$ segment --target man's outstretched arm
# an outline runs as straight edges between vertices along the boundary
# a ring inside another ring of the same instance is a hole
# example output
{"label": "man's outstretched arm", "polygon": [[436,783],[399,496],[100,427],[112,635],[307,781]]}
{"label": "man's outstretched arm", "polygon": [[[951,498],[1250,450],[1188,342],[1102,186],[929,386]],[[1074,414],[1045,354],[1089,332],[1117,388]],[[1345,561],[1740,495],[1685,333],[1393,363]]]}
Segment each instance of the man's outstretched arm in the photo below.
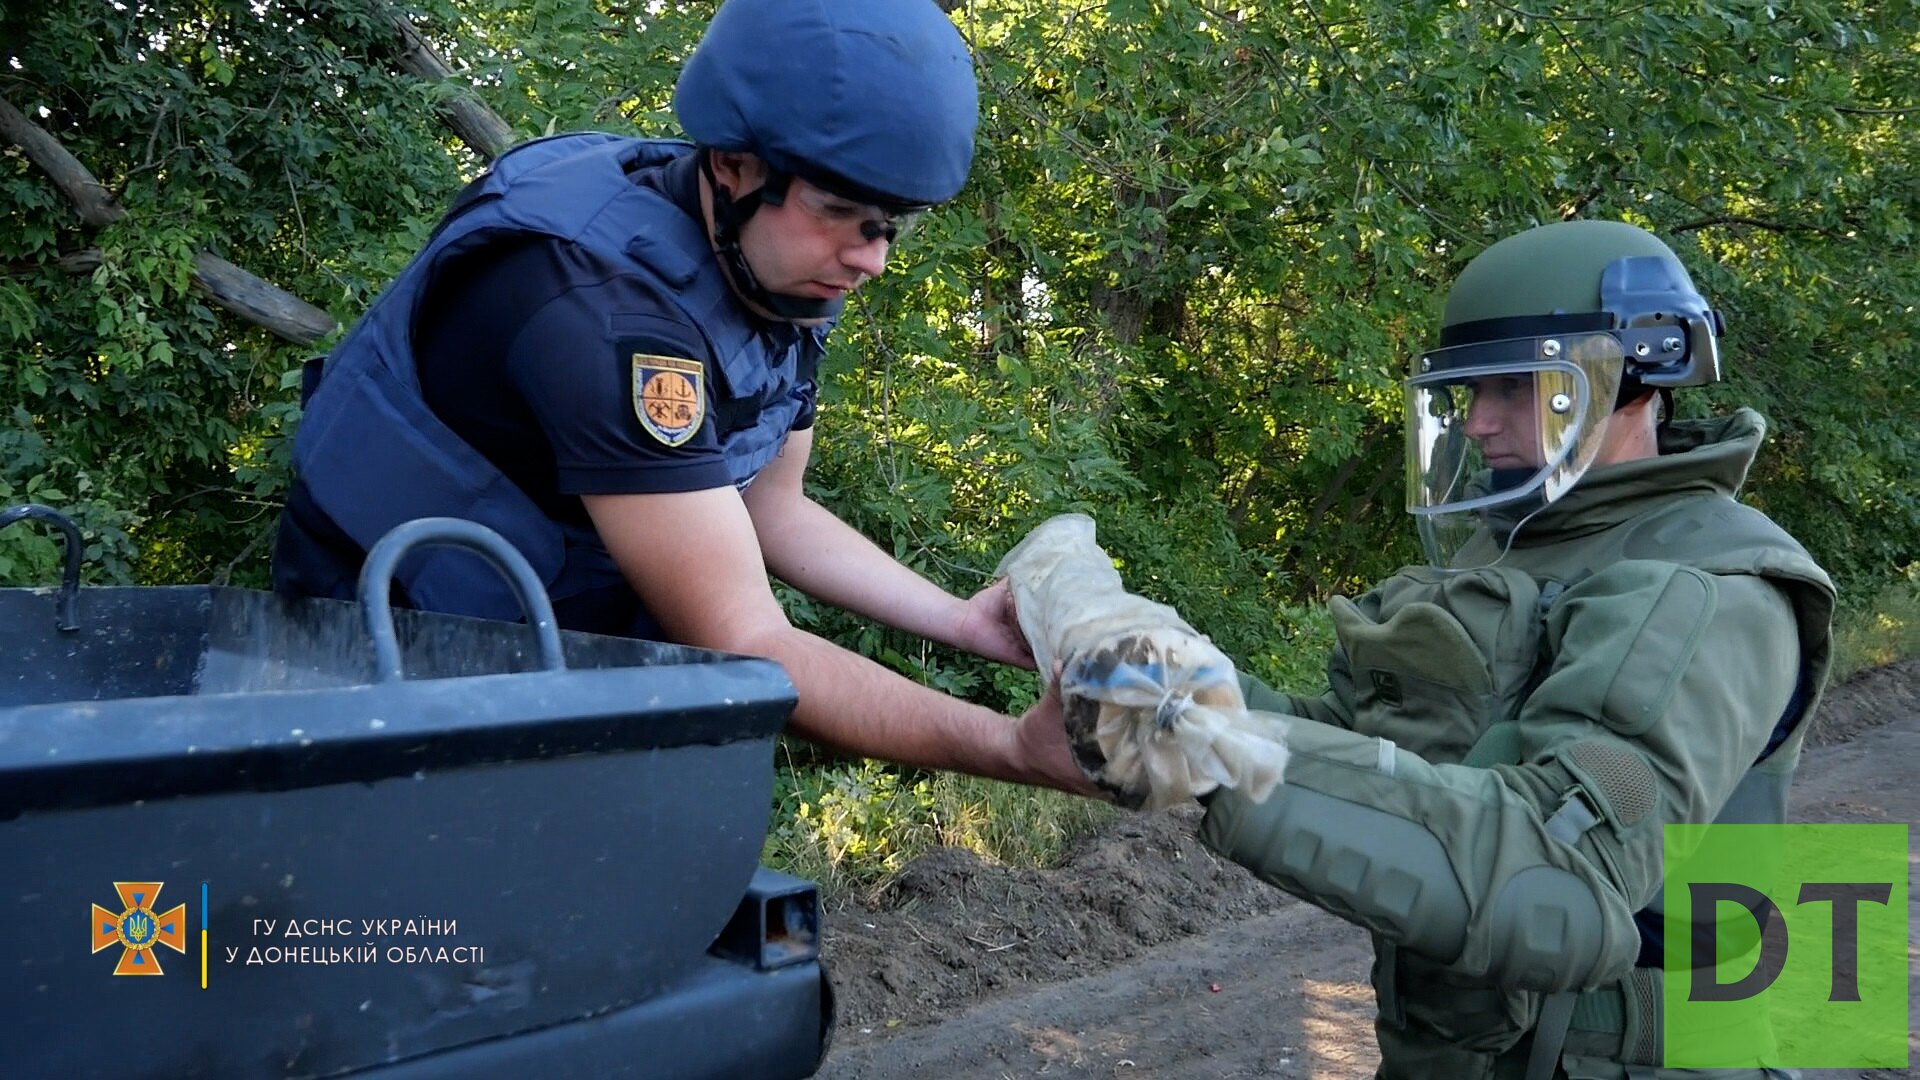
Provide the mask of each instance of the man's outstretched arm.
{"label": "man's outstretched arm", "polygon": [[790,726],[795,734],[854,753],[921,767],[943,769],[1089,794],[1094,790],[1073,764],[1061,732],[1055,747],[1052,731],[928,689],[817,636],[791,626],[772,593],[753,520],[738,492],[727,487],[666,494],[591,495],[582,497],[600,536],[651,614],[673,640],[691,645],[771,658],[785,666],[800,695]]}
{"label": "man's outstretched arm", "polygon": [[804,493],[802,482],[812,443],[812,429],[792,432],[782,453],[769,464],[742,496],[755,525],[767,569],[777,577],[810,596],[898,629],[997,661],[1031,668],[1032,657],[1012,620],[1005,585],[993,586],[963,601],[902,564]]}

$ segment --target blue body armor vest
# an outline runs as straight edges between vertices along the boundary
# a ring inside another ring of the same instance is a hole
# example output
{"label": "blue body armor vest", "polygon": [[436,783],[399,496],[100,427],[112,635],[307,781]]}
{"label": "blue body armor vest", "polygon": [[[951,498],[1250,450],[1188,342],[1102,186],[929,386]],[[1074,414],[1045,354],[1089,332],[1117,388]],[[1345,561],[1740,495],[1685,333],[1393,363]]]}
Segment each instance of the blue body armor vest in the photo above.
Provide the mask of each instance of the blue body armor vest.
{"label": "blue body armor vest", "polygon": [[[413,351],[413,330],[420,307],[448,265],[492,245],[540,236],[577,244],[608,263],[652,278],[702,336],[719,371],[708,370],[711,393],[760,403],[757,422],[720,436],[731,479],[743,486],[779,451],[802,405],[791,390],[818,365],[824,330],[803,333],[781,348],[734,298],[700,224],[659,192],[633,183],[631,172],[669,163],[693,150],[686,143],[581,133],[536,140],[511,149],[463,191],[428,243],[324,361],[308,365],[304,417],[293,444],[297,480],[281,522],[274,560],[275,587],[285,593],[352,599],[363,553],[390,529],[415,517],[448,516],[473,520],[496,530],[523,554],[548,588],[564,627],[651,637],[658,634],[593,529],[554,521],[485,457],[463,441],[426,407]],[[431,548],[410,555],[395,574],[405,602],[419,608],[487,618],[518,619],[522,614],[508,584],[475,556],[461,549]]]}

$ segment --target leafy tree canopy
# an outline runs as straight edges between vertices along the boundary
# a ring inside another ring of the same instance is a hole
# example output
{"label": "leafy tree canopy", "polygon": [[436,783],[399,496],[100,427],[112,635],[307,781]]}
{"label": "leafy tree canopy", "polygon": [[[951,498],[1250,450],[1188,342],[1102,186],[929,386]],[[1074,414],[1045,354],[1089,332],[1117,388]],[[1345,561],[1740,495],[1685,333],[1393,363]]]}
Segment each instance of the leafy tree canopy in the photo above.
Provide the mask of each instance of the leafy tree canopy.
{"label": "leafy tree canopy", "polygon": [[[1292,637],[1317,627],[1310,604],[1417,557],[1402,505],[1400,373],[1432,335],[1447,282],[1486,244],[1529,225],[1573,217],[1628,219],[1667,237],[1729,320],[1729,383],[1681,398],[1683,413],[1755,405],[1774,425],[1748,495],[1805,541],[1847,587],[1867,590],[1920,556],[1920,452],[1909,433],[1920,404],[1915,308],[1920,302],[1920,6],[1908,1],[1649,0],[1640,4],[1350,0],[1280,2],[970,0],[946,5],[977,51],[984,114],[976,174],[849,309],[831,356],[815,482],[822,499],[934,577],[965,591],[1025,529],[1062,510],[1090,511],[1134,587],[1172,603],[1258,671],[1294,680]],[[519,138],[582,127],[671,136],[670,83],[713,5],[562,0],[284,3],[280,0],[8,0],[0,9],[0,97],[89,168],[126,214],[97,229],[18,147],[0,153],[0,505],[31,499],[66,508],[86,527],[93,575],[117,581],[263,580],[302,360],[323,345],[287,342],[219,308],[193,283],[197,258],[217,255],[350,322],[417,247],[459,185],[485,165],[441,120],[466,95],[494,110]],[[1005,674],[848,621],[792,597],[795,618],[936,684],[994,699],[1023,693]],[[20,527],[0,536],[0,580],[50,578],[55,544]],[[449,81],[408,74],[394,18],[406,18],[457,72]]]}

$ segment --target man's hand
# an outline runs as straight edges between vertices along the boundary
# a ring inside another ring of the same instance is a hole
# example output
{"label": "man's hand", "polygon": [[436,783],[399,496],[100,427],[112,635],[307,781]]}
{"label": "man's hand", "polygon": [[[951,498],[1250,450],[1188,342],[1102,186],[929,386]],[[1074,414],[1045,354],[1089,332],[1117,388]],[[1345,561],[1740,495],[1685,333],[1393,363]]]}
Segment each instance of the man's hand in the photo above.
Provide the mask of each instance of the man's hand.
{"label": "man's hand", "polygon": [[1065,725],[1057,664],[1047,690],[1040,700],[1016,721],[1010,731],[1013,762],[1022,771],[1021,782],[1050,787],[1074,794],[1111,801],[1111,797],[1086,776],[1074,759]]}
{"label": "man's hand", "polygon": [[1035,662],[1017,622],[1015,606],[1009,582],[1005,579],[1000,579],[966,600],[951,643],[984,658],[1033,670]]}

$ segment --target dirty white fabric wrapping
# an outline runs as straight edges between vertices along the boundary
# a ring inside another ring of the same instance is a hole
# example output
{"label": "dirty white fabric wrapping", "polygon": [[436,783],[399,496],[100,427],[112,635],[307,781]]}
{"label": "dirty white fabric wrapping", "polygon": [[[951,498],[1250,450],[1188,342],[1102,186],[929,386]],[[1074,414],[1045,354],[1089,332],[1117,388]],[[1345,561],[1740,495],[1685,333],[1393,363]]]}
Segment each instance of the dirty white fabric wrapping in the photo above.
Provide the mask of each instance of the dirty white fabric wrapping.
{"label": "dirty white fabric wrapping", "polygon": [[1284,722],[1269,714],[1247,711],[1232,662],[1171,607],[1128,592],[1108,555],[1096,543],[1094,520],[1084,514],[1067,514],[1045,521],[1004,556],[997,570],[1010,580],[1020,625],[1043,675],[1062,661],[1061,686],[1068,733],[1081,770],[1123,805],[1156,810],[1225,787],[1240,789],[1258,802],[1282,780],[1287,757]]}

